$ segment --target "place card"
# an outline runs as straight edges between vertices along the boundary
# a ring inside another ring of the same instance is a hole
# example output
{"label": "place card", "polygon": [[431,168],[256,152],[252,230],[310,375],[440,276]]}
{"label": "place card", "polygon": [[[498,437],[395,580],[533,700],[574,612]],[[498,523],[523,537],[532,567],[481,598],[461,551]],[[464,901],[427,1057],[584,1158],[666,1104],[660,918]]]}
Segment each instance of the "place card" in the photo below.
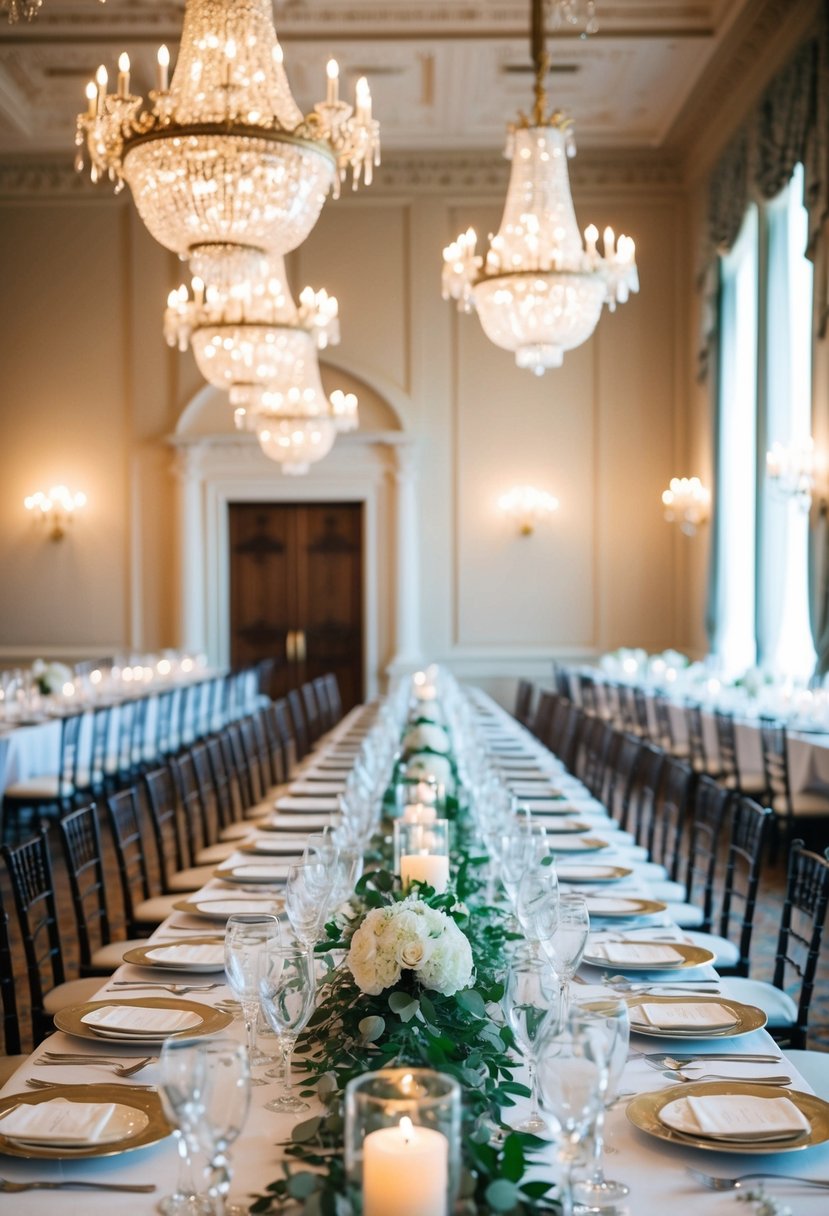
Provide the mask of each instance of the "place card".
{"label": "place card", "polygon": [[739,1019],[731,1009],[716,1002],[697,1001],[692,1003],[679,1001],[662,1004],[643,1003],[631,1012],[631,1019],[661,1029],[689,1030],[694,1029],[707,1030],[724,1029],[736,1025]]}
{"label": "place card", "polygon": [[22,1103],[0,1116],[0,1135],[34,1144],[56,1144],[69,1146],[99,1142],[105,1135],[107,1127],[116,1112],[116,1103],[91,1103],[73,1102],[63,1098],[56,1098],[34,1105]]}

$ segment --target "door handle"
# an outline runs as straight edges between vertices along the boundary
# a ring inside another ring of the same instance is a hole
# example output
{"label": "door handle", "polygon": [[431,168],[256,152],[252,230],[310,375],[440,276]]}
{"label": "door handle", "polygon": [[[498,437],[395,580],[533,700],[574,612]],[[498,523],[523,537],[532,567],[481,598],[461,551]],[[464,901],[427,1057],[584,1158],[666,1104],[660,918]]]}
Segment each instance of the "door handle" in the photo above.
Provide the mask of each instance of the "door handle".
{"label": "door handle", "polygon": [[296,631],[295,649],[297,662],[304,662],[306,658],[306,638],[304,630]]}
{"label": "door handle", "polygon": [[286,633],[285,644],[286,658],[288,663],[292,663],[296,661],[296,652],[297,640],[295,631],[291,630]]}

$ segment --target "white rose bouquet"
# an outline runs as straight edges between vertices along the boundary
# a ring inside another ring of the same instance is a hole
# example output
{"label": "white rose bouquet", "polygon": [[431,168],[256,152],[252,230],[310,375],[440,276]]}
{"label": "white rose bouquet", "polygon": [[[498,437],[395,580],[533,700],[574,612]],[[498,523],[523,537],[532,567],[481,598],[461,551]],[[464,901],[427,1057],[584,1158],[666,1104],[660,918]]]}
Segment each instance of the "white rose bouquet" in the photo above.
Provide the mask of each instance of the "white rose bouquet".
{"label": "white rose bouquet", "polygon": [[410,728],[404,736],[402,743],[403,750],[408,753],[426,751],[430,751],[441,754],[448,754],[450,750],[450,742],[448,734],[445,728],[435,723],[422,723]]}
{"label": "white rose bouquet", "polygon": [[73,680],[72,670],[65,664],[55,661],[48,663],[38,658],[32,665],[32,675],[42,695],[49,695],[61,691],[64,685]]}
{"label": "white rose bouquet", "polygon": [[455,777],[452,764],[448,757],[428,752],[419,752],[410,756],[405,764],[404,772],[406,777],[419,779],[432,778],[443,786],[447,793],[453,793],[455,788]]}
{"label": "white rose bouquet", "polygon": [[453,919],[416,896],[411,896],[402,901],[370,910],[352,936],[346,964],[359,988],[370,995],[376,995],[398,983],[404,970],[410,970],[423,987],[448,996],[470,986],[473,976],[473,961],[470,943]]}

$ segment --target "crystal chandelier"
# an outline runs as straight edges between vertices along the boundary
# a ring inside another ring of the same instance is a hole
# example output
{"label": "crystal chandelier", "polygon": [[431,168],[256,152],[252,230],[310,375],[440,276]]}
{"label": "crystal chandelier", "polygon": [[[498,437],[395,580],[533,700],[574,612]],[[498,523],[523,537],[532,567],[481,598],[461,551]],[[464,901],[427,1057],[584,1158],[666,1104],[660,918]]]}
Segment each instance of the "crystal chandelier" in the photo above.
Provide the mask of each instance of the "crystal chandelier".
{"label": "crystal chandelier", "polygon": [[[575,153],[571,119],[559,111],[548,112],[544,80],[550,62],[544,46],[543,0],[532,0],[532,55],[535,68],[535,103],[531,119],[521,113],[518,124],[510,128],[505,156],[511,161],[510,181],[501,224],[484,258],[476,253],[477,237],[471,228],[443,251],[443,298],[454,298],[463,312],[477,311],[486,336],[495,344],[514,353],[517,365],[540,375],[549,368],[560,367],[565,352],[584,343],[592,334],[605,303],[612,310],[638,288],[634,242],[623,234],[616,242],[612,228],[605,229],[602,254],[597,250],[598,230],[591,224],[585,231],[586,248],[582,243],[573,206],[566,160]],[[591,11],[591,28],[595,28],[595,10]],[[557,7],[574,10],[576,6],[563,4]]]}
{"label": "crystal chandelier", "polygon": [[364,77],[357,84],[355,109],[339,99],[339,71],[333,59],[327,66],[327,97],[305,118],[292,97],[274,27],[271,0],[186,0],[181,45],[171,82],[167,47],[159,48],[157,84],[146,110],[140,97],[130,94],[130,63],[126,53],[120,57],[116,91],[108,92],[108,74],[103,65],[87,88],[87,112],[77,117],[78,168],[82,168],[82,147],[87,146],[93,181],[105,175],[120,189],[129,184],[141,218],[155,239],[190,262],[191,271],[205,282],[218,285],[263,276],[268,253],[287,253],[305,240],[315,224],[330,188],[336,194],[350,167],[355,188],[362,177],[368,185],[379,158],[379,124],[372,118],[370,93]]}
{"label": "crystal chandelier", "polygon": [[284,472],[300,473],[329,453],[338,432],[353,429],[358,425],[356,396],[336,390],[328,401],[320,381],[317,351],[339,342],[338,301],[323,290],[303,289],[298,308],[287,286],[282,255],[271,255],[267,262],[267,275],[261,280],[207,288],[199,277],[192,279],[192,299],[185,285],[169,294],[163,329],[168,343],[184,350],[191,346],[199,369],[208,382],[229,392],[237,428],[255,431],[265,454],[282,464]]}

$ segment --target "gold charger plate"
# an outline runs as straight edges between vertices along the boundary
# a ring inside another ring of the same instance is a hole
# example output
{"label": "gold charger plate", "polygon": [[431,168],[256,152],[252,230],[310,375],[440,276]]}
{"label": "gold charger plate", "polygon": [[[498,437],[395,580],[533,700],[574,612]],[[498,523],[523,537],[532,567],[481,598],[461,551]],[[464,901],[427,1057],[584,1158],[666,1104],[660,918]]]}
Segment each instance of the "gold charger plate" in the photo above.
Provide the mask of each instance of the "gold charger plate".
{"label": "gold charger plate", "polygon": [[[281,897],[273,896],[266,898],[249,897],[244,899],[229,891],[226,898],[198,900],[178,900],[172,906],[177,910],[198,918],[226,923],[227,919],[235,913],[270,914],[277,915],[284,910],[284,901]],[[221,911],[208,909],[211,903],[227,908],[231,905],[235,905],[234,909]]]}
{"label": "gold charger plate", "polygon": [[165,948],[178,946],[223,945],[225,939],[221,936],[198,936],[185,939],[173,939],[150,942],[145,946],[134,948],[126,952],[123,957],[125,962],[138,966],[198,974],[212,974],[224,970],[224,961],[217,964],[204,964],[169,961],[150,957],[151,953]]}
{"label": "gold charger plate", "polygon": [[[169,1038],[184,1039],[197,1038],[212,1034],[227,1027],[233,1021],[230,1016],[202,1003],[185,999],[153,997],[141,998],[127,998],[113,997],[68,1007],[57,1012],[53,1018],[56,1028],[74,1036],[93,1041],[100,1045],[112,1042],[141,1044],[148,1043],[159,1044]],[[96,1033],[91,1026],[82,1021],[83,1017],[94,1010],[108,1006],[154,1008],[192,1012],[201,1018],[201,1026],[165,1035],[150,1035],[143,1037],[139,1034],[125,1032],[121,1035],[108,1031],[106,1035]]]}
{"label": "gold charger plate", "polygon": [[299,841],[295,844],[290,841],[286,843],[276,838],[272,840],[266,839],[242,843],[237,846],[237,852],[250,856],[268,857],[278,857],[295,861],[302,858],[305,845],[304,841]]}
{"label": "gold charger plate", "polygon": [[590,837],[584,837],[579,841],[562,843],[558,848],[548,837],[551,853],[564,855],[597,852],[609,847],[609,842],[602,839]]}
{"label": "gold charger plate", "polygon": [[712,963],[716,957],[713,952],[705,948],[679,942],[667,941],[650,942],[638,940],[630,943],[639,946],[668,946],[682,956],[682,961],[661,963],[645,962],[633,962],[619,963],[611,961],[598,955],[590,954],[586,951],[582,961],[593,965],[620,971],[670,971],[694,968]]}
{"label": "gold charger plate", "polygon": [[82,1159],[113,1156],[158,1142],[171,1134],[172,1130],[164,1116],[158,1092],[151,1090],[134,1088],[123,1084],[102,1084],[56,1085],[47,1090],[10,1094],[0,1098],[0,1115],[18,1105],[36,1105],[61,1097],[69,1101],[112,1103],[131,1108],[146,1115],[148,1121],[141,1129],[123,1139],[78,1147],[68,1147],[64,1145],[35,1145],[8,1137],[0,1133],[0,1154],[30,1159]]}
{"label": "gold charger plate", "polygon": [[[798,1151],[829,1141],[829,1103],[814,1095],[784,1088],[747,1082],[724,1081],[689,1083],[639,1095],[631,1100],[626,1107],[627,1118],[637,1128],[667,1142],[723,1153],[755,1155]],[[762,1097],[786,1097],[793,1102],[811,1124],[811,1132],[800,1137],[756,1144],[722,1140],[674,1130],[661,1122],[659,1112],[672,1101],[693,1096],[743,1094]]]}
{"label": "gold charger plate", "polygon": [[744,1004],[716,994],[671,996],[642,994],[625,998],[630,1009],[646,1004],[673,1004],[716,1003],[733,1012],[737,1019],[734,1025],[713,1029],[697,1028],[686,1030],[657,1028],[643,1025],[631,1019],[631,1032],[644,1035],[648,1037],[699,1040],[717,1039],[738,1037],[765,1026],[767,1019],[765,1012],[754,1006]]}
{"label": "gold charger plate", "polygon": [[661,901],[646,899],[632,896],[628,897],[621,894],[613,899],[623,900],[627,906],[622,909],[608,909],[603,911],[596,906],[602,901],[599,895],[592,897],[593,903],[589,902],[591,897],[587,897],[590,917],[600,917],[604,919],[628,919],[634,917],[653,915],[666,910],[667,905]]}
{"label": "gold charger plate", "polygon": [[[240,866],[218,868],[213,871],[213,877],[234,886],[284,886],[287,878],[288,868],[297,862],[289,859],[283,859],[284,873],[266,876],[253,874],[246,874],[242,871],[249,866],[257,864],[252,861],[244,863]],[[266,859],[261,863],[264,867],[270,863],[275,868],[277,863],[274,859]]]}
{"label": "gold charger plate", "polygon": [[[569,866],[567,862],[557,865],[557,873],[561,883],[611,883],[630,876],[633,872],[629,867],[608,864],[583,862],[575,862],[574,867],[580,869],[581,873],[569,875],[565,872]],[[593,873],[589,873],[590,869]]]}

